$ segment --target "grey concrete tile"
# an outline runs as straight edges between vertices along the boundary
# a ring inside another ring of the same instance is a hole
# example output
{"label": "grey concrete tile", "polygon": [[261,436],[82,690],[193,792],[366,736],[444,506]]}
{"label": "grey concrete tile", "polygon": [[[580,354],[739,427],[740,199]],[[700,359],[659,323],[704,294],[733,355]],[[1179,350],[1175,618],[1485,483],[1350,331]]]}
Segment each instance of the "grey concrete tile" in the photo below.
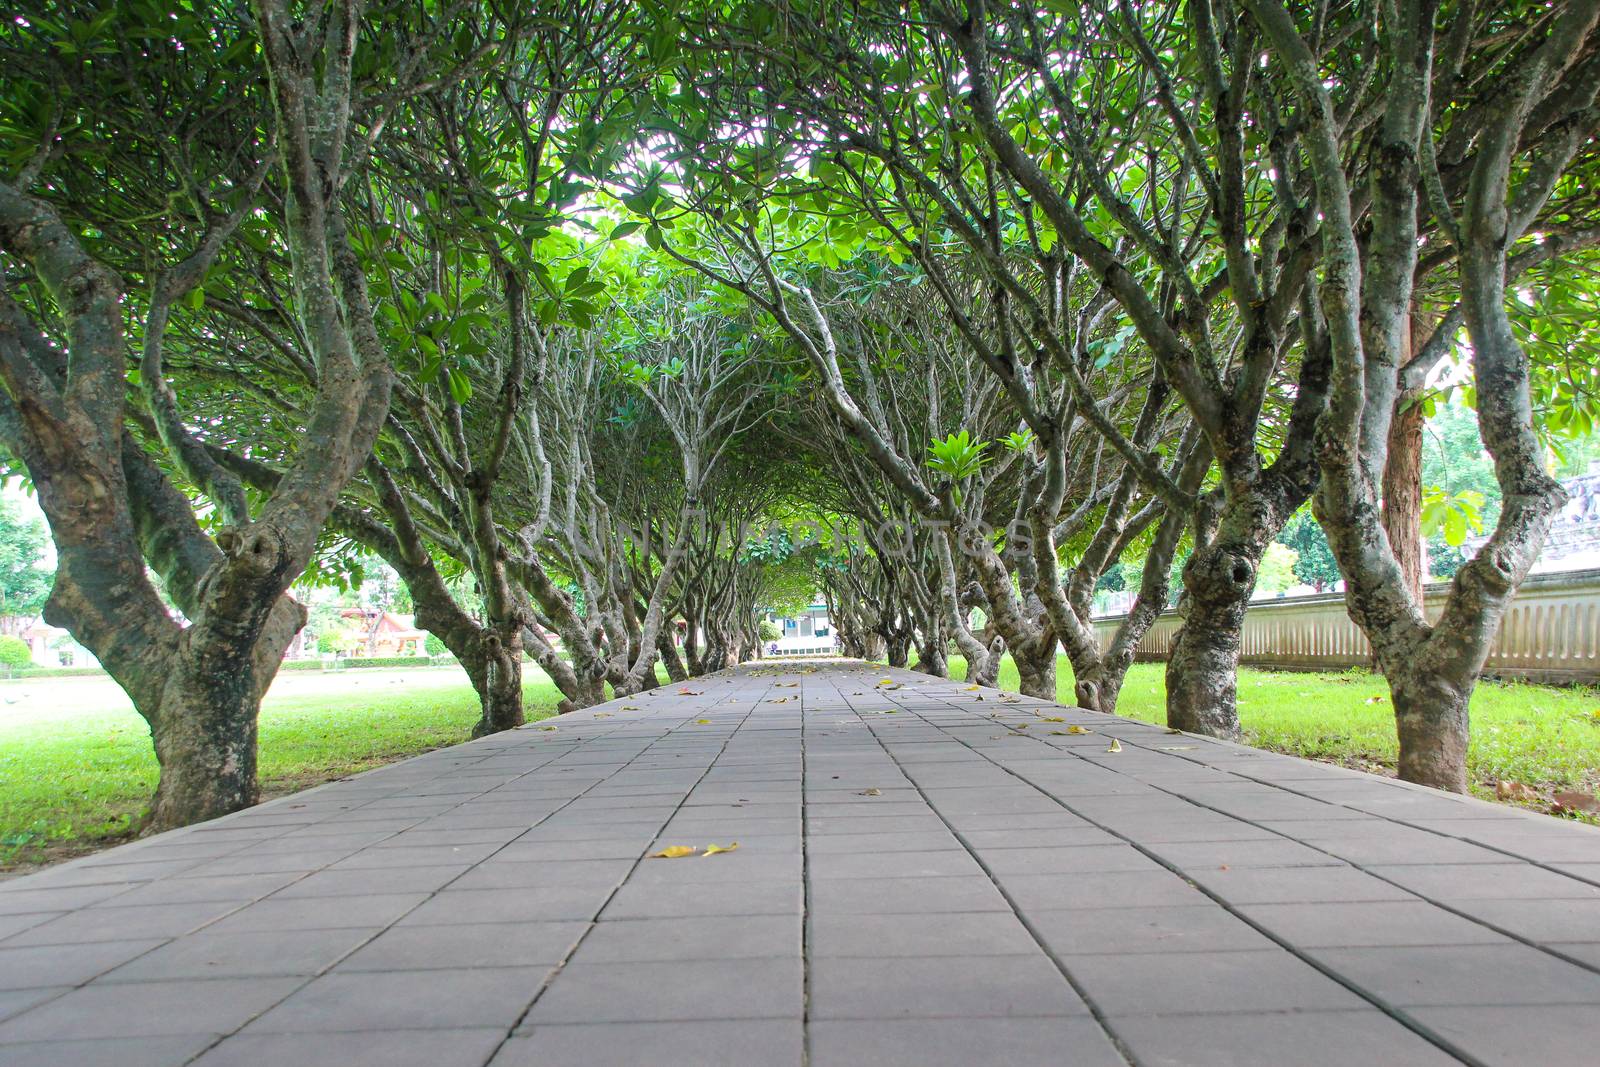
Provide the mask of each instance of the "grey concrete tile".
{"label": "grey concrete tile", "polygon": [[1600,1010],[1593,1005],[1517,1006],[1492,1004],[1467,1007],[1416,1007],[1407,1013],[1445,1040],[1470,1051],[1475,1058],[1490,1067],[1526,1067],[1531,1064],[1574,1065],[1594,1062],[1595,1035],[1600,1024]]}
{"label": "grey concrete tile", "polygon": [[229,1037],[195,1062],[193,1067],[260,1067],[264,1064],[292,1065],[296,1067],[349,1067],[361,1063],[380,1064],[384,1067],[481,1067],[505,1037],[503,1027],[464,1029],[399,1029],[336,1033],[323,1032],[300,1034],[278,1033],[240,1034]]}
{"label": "grey concrete tile", "polygon": [[1039,953],[1039,945],[1015,916],[1006,912],[971,912],[967,913],[898,914],[814,914],[811,920],[810,952],[813,957],[878,958],[971,955],[1033,955]]}
{"label": "grey concrete tile", "polygon": [[503,847],[494,857],[494,862],[516,862],[565,863],[583,860],[636,859],[643,855],[650,838],[642,835],[637,838],[610,838],[564,841],[515,840]]}
{"label": "grey concrete tile", "polygon": [[429,898],[423,893],[406,894],[376,894],[361,896],[335,896],[288,899],[268,898],[246,906],[218,921],[209,928],[215,932],[237,933],[292,929],[317,930],[388,925]]}
{"label": "grey concrete tile", "polygon": [[1250,840],[1226,842],[1181,842],[1154,844],[1147,846],[1164,861],[1184,870],[1226,867],[1231,868],[1256,868],[1345,866],[1341,859],[1295,841],[1280,838],[1269,840]]}
{"label": "grey concrete tile", "polygon": [[818,854],[809,857],[808,873],[811,879],[863,878],[944,877],[954,876],[983,877],[983,870],[969,853],[958,848],[939,851],[900,851],[881,853]]}
{"label": "grey concrete tile", "polygon": [[1493,931],[1422,900],[1342,903],[1243,905],[1241,912],[1285,940],[1303,948],[1505,943],[1507,939]]}
{"label": "grey concrete tile", "polygon": [[233,933],[204,930],[171,942],[103,976],[102,982],[149,981],[227,977],[308,976],[320,973],[377,933],[376,927],[315,930],[286,929],[259,932]]}
{"label": "grey concrete tile", "polygon": [[1168,904],[1179,905],[1204,903],[1204,898],[1182,878],[1161,868],[1150,870],[1098,872],[1040,875],[997,875],[996,879],[1022,912],[1060,909],[1078,903],[1093,903],[1103,906],[1141,907]]}
{"label": "grey concrete tile", "polygon": [[1085,907],[1056,911],[1050,910],[1030,911],[1027,918],[1049,948],[1058,955],[1210,952],[1270,950],[1277,946],[1247,923],[1213,903],[1189,906],[1109,908]]}
{"label": "grey concrete tile", "polygon": [[0,990],[23,990],[49,986],[70,986],[82,984],[99,975],[159,947],[163,940],[106,941],[32,947],[0,947]]}
{"label": "grey concrete tile", "polygon": [[65,912],[51,911],[50,912],[20,913],[9,915],[0,915],[0,946],[9,937],[60,916]]}
{"label": "grey concrete tile", "polygon": [[272,899],[279,900],[339,896],[362,896],[374,894],[431,893],[455,882],[470,870],[466,865],[361,869],[329,869],[316,872],[294,882],[275,894]]}
{"label": "grey concrete tile", "polygon": [[61,1038],[123,1038],[231,1032],[291,993],[301,981],[290,977],[191,981],[94,984],[82,987],[0,1023],[0,1044]]}
{"label": "grey concrete tile", "polygon": [[1163,870],[1158,863],[1126,844],[1108,844],[1057,848],[984,849],[979,852],[980,861],[1004,884],[1010,886],[1013,876],[1140,871],[1150,872]]}
{"label": "grey concrete tile", "polygon": [[1188,1015],[1120,1017],[1114,1023],[1115,1031],[1145,1067],[1284,1067],[1347,1067],[1352,1064],[1382,1064],[1386,1067],[1444,1067],[1461,1062],[1379,1011],[1371,1008],[1363,1011]]}
{"label": "grey concrete tile", "polygon": [[1268,903],[1307,903],[1394,900],[1416,899],[1410,892],[1363,871],[1349,867],[1318,867],[1314,868],[1280,868],[1198,869],[1187,872],[1196,882],[1235,906]]}
{"label": "grey concrete tile", "polygon": [[858,1067],[867,1063],[877,1067],[964,1067],[985,1062],[1015,1067],[1122,1067],[1125,1061],[1092,1018],[1082,1017],[1050,1018],[976,1018],[893,1020],[818,1020],[810,1026],[810,1067]]}
{"label": "grey concrete tile", "polygon": [[799,958],[801,950],[801,924],[798,914],[780,915],[722,916],[703,918],[666,918],[601,921],[586,936],[575,958],[576,963],[668,962],[676,960],[711,960],[757,958]]}
{"label": "grey concrete tile", "polygon": [[216,1034],[192,1034],[173,1036],[77,1040],[69,1039],[0,1045],[0,1062],[7,1067],[143,1067],[181,1067],[216,1040]]}
{"label": "grey concrete tile", "polygon": [[1069,970],[1088,998],[1107,1016],[1194,1013],[1342,1010],[1360,1008],[1366,1003],[1310,965],[1281,949],[1254,951],[1081,955],[1065,958]]}
{"label": "grey concrete tile", "polygon": [[1088,1009],[1054,965],[1041,951],[1030,955],[906,957],[897,959],[875,959],[824,957],[814,960],[810,972],[810,1007],[812,1019],[863,1019],[969,1017],[1058,1016],[1085,1014]]}
{"label": "grey concrete tile", "polygon": [[632,860],[573,860],[555,863],[487,862],[479,865],[460,877],[450,888],[459,890],[498,889],[539,889],[572,887],[606,891],[620,883],[632,867]]}
{"label": "grey concrete tile", "polygon": [[506,968],[442,969],[354,973],[336,972],[317,978],[251,1024],[247,1034],[341,1031],[379,1031],[403,1029],[464,1029],[488,1027],[510,1028],[533,999],[546,976],[548,968]]}
{"label": "grey concrete tile", "polygon": [[1336,972],[1390,1004],[1402,1006],[1435,1005],[1548,1005],[1571,1004],[1600,1005],[1600,975],[1521,944],[1487,945],[1313,949],[1309,953]]}
{"label": "grey concrete tile", "polygon": [[6,948],[40,945],[62,945],[101,941],[160,939],[178,936],[201,927],[241,906],[239,902],[198,902],[189,904],[155,905],[120,908],[93,906],[68,913],[9,938],[5,944]]}
{"label": "grey concrete tile", "polygon": [[189,904],[195,902],[228,901],[248,902],[267,896],[304,876],[300,872],[255,875],[180,877],[152,882],[105,902],[104,907]]}
{"label": "grey concrete tile", "polygon": [[42,987],[8,991],[0,991],[0,1021],[15,1016],[35,1006],[67,992],[69,987]]}
{"label": "grey concrete tile", "polygon": [[877,854],[898,851],[936,851],[961,848],[960,844],[954,835],[944,830],[903,833],[882,833],[836,834],[812,837],[808,842],[808,852],[813,857],[862,853]]}
{"label": "grey concrete tile", "polygon": [[59,888],[30,888],[31,879],[24,878],[7,885],[0,882],[0,916],[49,911],[65,911],[86,906],[110,898],[139,886],[140,882],[122,882]]}
{"label": "grey concrete tile", "polygon": [[1087,824],[1079,826],[1028,830],[1008,829],[968,830],[963,833],[970,844],[981,852],[993,849],[1022,849],[1055,848],[1118,844],[1118,839],[1105,831]]}
{"label": "grey concrete tile", "polygon": [[446,925],[395,926],[383,932],[339,964],[337,971],[385,971],[445,968],[550,966],[562,960],[590,925],[581,921],[553,921],[549,922],[469,923]]}
{"label": "grey concrete tile", "polygon": [[804,1060],[803,1037],[800,1021],[789,1019],[760,1019],[588,1024],[540,1024],[506,1042],[491,1067],[634,1067],[646,1060],[653,1067],[748,1067],[757,1063],[765,1067],[798,1067]]}
{"label": "grey concrete tile", "polygon": [[1524,864],[1417,865],[1373,866],[1372,872],[1425,896],[1452,902],[1486,899],[1551,899],[1600,900],[1600,887],[1565,875]]}
{"label": "grey concrete tile", "polygon": [[679,885],[624,884],[605,908],[601,918],[608,920],[620,919],[754,915],[796,915],[800,913],[802,902],[802,888],[798,879],[726,883],[709,892],[704,884],[694,883]]}
{"label": "grey concrete tile", "polygon": [[828,879],[812,883],[810,905],[815,914],[890,914],[995,911],[1009,911],[1005,900],[987,876],[972,876]]}
{"label": "grey concrete tile", "polygon": [[564,1022],[613,1022],[680,1021],[701,1019],[800,1018],[803,1006],[800,959],[775,959],[568,964],[529,1012],[528,1024]]}
{"label": "grey concrete tile", "polygon": [[[1541,947],[1578,962],[1600,972],[1600,942],[1569,942],[1549,941],[1541,943]],[[1593,930],[1585,930],[1580,932],[1591,937]]]}
{"label": "grey concrete tile", "polygon": [[533,889],[488,889],[460,890],[452,888],[433,895],[399,921],[402,926],[573,920],[586,921],[594,918],[607,899],[609,888],[548,887]]}
{"label": "grey concrete tile", "polygon": [[1307,836],[1302,838],[1320,849],[1351,863],[1367,867],[1379,865],[1456,864],[1504,864],[1507,860],[1506,854],[1463,841],[1398,827],[1389,827],[1386,831],[1362,836]]}
{"label": "grey concrete tile", "polygon": [[330,871],[364,869],[410,867],[465,867],[488,858],[501,846],[495,843],[445,845],[369,847],[331,865]]}

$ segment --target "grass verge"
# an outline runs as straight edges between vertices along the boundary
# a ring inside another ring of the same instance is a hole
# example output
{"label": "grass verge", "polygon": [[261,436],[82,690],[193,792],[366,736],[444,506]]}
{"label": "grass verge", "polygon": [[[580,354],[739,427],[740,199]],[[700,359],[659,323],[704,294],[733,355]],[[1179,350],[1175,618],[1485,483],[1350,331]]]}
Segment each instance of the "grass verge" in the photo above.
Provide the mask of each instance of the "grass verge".
{"label": "grass verge", "polygon": [[[127,839],[147,805],[157,779],[157,767],[146,724],[107,681],[107,707],[79,706],[0,708],[0,871],[56,862]],[[466,739],[479,714],[476,695],[457,669],[407,670],[402,679],[371,672],[338,672],[312,682],[323,692],[268,694],[260,717],[259,770],[264,797],[278,796]],[[551,715],[560,694],[542,673],[531,667],[524,690],[529,720]]]}
{"label": "grass verge", "polygon": [[[1472,736],[1467,767],[1473,793],[1493,801],[1502,782],[1517,782],[1529,791],[1511,803],[1549,813],[1555,791],[1572,790],[1593,793],[1600,789],[1600,691],[1586,687],[1553,687],[1484,681],[1475,690],[1470,709]],[[1393,712],[1384,678],[1363,670],[1334,673],[1273,672],[1242,668],[1238,679],[1239,713],[1247,744],[1380,774],[1394,775],[1398,751]],[[1165,723],[1164,664],[1135,664],[1119,699],[1118,714],[1157,723]],[[1073,701],[1073,676],[1065,655],[1058,659],[1058,701]],[[1015,667],[1008,656],[1001,667],[1000,685],[1014,690],[1019,682]],[[951,659],[951,677],[965,677],[965,660]]]}

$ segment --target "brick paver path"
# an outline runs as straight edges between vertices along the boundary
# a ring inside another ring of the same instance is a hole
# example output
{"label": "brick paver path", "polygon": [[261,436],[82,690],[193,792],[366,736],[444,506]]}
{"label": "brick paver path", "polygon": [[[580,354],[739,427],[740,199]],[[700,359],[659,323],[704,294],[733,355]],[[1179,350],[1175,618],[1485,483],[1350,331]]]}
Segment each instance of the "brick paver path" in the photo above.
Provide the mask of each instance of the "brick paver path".
{"label": "brick paver path", "polygon": [[[0,885],[0,1065],[368,1065],[401,1067],[673,1065],[1056,1065],[1575,1064],[1600,1062],[1600,831],[1337,769],[904,672],[836,664],[742,669],[442,751]],[[734,843],[731,854],[646,859],[664,846]]]}

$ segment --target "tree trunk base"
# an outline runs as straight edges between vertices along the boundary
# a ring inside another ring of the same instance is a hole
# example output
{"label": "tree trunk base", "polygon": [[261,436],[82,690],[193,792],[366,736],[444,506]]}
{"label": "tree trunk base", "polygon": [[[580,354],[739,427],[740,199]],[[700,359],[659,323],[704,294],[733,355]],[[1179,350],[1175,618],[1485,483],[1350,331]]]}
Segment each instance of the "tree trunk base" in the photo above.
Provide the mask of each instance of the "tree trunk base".
{"label": "tree trunk base", "polygon": [[514,647],[486,648],[485,676],[480,691],[481,715],[472,732],[472,737],[477,738],[519,727],[525,723],[522,687],[522,651],[519,643],[512,642]]}
{"label": "tree trunk base", "polygon": [[1470,736],[1468,705],[1470,697],[1442,684],[1413,687],[1391,684],[1399,742],[1398,778],[1406,781],[1456,793],[1468,792],[1467,759]]}
{"label": "tree trunk base", "polygon": [[218,685],[218,676],[197,677],[194,670],[181,669],[165,684],[161,706],[151,719],[153,740],[161,772],[153,803],[141,826],[140,834],[151,834],[215,818],[255,805],[260,800],[257,773],[257,723],[260,703],[248,661]]}

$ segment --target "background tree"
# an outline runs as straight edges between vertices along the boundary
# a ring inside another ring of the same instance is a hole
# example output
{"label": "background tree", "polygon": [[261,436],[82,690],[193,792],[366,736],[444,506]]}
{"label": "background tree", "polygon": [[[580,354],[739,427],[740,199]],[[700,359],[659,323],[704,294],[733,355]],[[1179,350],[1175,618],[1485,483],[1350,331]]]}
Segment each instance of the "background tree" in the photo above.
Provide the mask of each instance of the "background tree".
{"label": "background tree", "polygon": [[44,522],[32,515],[28,515],[14,499],[0,494],[0,616],[30,616],[38,614],[49,595],[53,574],[42,565],[46,557],[49,538]]}

